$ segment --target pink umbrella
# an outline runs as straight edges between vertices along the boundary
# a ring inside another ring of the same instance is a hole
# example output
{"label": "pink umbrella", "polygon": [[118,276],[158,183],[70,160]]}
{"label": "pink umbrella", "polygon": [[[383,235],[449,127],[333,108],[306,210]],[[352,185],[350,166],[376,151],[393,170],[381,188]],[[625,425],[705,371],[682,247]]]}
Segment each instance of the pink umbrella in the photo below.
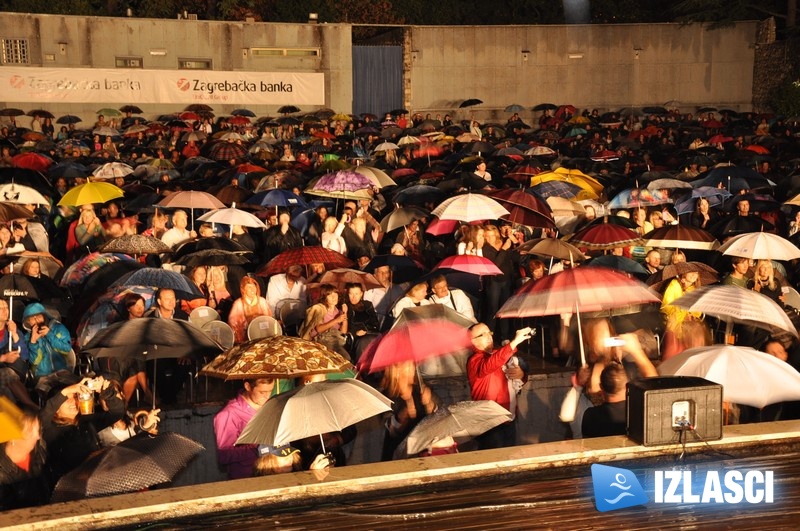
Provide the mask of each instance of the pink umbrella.
{"label": "pink umbrella", "polygon": [[[452,235],[461,223],[457,220],[442,220],[438,218],[434,218],[428,225],[425,232],[432,235],[439,236],[448,234]],[[483,220],[477,220],[467,223],[470,225],[479,225],[483,223]]]}
{"label": "pink umbrella", "polygon": [[[433,319],[421,321],[411,321],[404,325],[392,329],[379,339],[373,342],[362,355],[362,360],[370,360],[368,367],[369,372],[374,372],[395,364],[410,361],[417,363],[462,349],[471,347],[471,337],[467,328],[443,319]],[[366,363],[359,363],[359,367],[367,367]]]}
{"label": "pink umbrella", "polygon": [[488,275],[499,275],[504,273],[489,259],[484,257],[471,255],[455,255],[446,258],[434,267],[434,270],[438,269],[447,268],[463,272],[481,276]]}

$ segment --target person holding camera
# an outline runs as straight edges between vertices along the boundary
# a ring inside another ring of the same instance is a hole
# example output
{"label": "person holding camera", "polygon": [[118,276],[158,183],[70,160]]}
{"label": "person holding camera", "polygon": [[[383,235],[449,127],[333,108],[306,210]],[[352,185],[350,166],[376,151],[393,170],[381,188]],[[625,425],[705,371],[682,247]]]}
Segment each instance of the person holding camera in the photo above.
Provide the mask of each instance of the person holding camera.
{"label": "person holding camera", "polygon": [[41,379],[56,375],[61,371],[70,371],[70,359],[73,355],[71,342],[72,338],[66,326],[50,316],[44,306],[36,301],[25,308],[22,316],[23,326],[27,331],[24,337],[28,352],[28,359],[38,386]]}

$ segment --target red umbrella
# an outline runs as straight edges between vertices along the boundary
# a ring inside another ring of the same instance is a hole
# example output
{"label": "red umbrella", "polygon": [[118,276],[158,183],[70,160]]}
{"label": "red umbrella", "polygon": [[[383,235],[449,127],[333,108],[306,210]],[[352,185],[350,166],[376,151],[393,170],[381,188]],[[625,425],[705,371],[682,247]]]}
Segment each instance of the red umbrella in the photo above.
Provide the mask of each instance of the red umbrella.
{"label": "red umbrella", "polygon": [[580,230],[569,237],[569,242],[578,247],[584,247],[591,250],[607,250],[619,247],[624,247],[634,245],[642,245],[644,240],[635,232],[622,226],[611,223],[601,223],[596,225],[590,225]]}
{"label": "red umbrella", "polygon": [[46,171],[54,162],[50,158],[35,152],[27,152],[20,154],[13,156],[11,160],[13,167],[28,169],[36,171]]}
{"label": "red umbrella", "polygon": [[308,265],[316,263],[323,263],[328,270],[338,268],[352,267],[355,264],[345,256],[340,253],[326,249],[320,246],[305,246],[284,251],[273,258],[256,272],[257,275],[264,276],[268,276],[280,273],[285,273],[288,266],[297,264],[302,265]]}
{"label": "red umbrella", "polygon": [[233,117],[227,119],[228,123],[236,125],[248,125],[251,123],[249,118],[245,116],[231,116]]}
{"label": "red umbrella", "polygon": [[[432,319],[424,321],[413,321],[391,330],[378,340],[374,341],[367,349],[361,357],[365,360],[370,360],[368,372],[374,372],[395,364],[410,361],[417,363],[463,349],[471,347],[471,337],[468,329],[443,319]],[[366,364],[358,364],[364,368]]]}
{"label": "red umbrella", "polygon": [[444,259],[433,268],[436,269],[448,268],[463,272],[481,276],[488,275],[498,275],[503,273],[490,259],[479,256],[469,255],[455,255]]}
{"label": "red umbrella", "polygon": [[233,142],[219,141],[212,146],[209,154],[211,159],[219,161],[225,161],[244,158],[247,154],[247,149],[244,145]]}
{"label": "red umbrella", "polygon": [[509,211],[509,215],[502,218],[512,223],[525,225],[532,227],[549,228],[556,229],[549,205],[544,201],[520,189],[507,189],[491,194],[491,197],[496,200]]}

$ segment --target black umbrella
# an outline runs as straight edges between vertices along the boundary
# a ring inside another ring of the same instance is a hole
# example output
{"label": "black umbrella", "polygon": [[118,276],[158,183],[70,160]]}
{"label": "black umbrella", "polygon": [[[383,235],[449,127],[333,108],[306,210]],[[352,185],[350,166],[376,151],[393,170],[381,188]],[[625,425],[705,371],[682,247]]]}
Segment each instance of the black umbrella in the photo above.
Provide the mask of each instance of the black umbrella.
{"label": "black umbrella", "polygon": [[649,106],[642,108],[642,112],[646,114],[653,114],[660,115],[667,114],[670,112],[666,108],[659,106]]}
{"label": "black umbrella", "polygon": [[299,108],[293,105],[283,105],[285,106],[281,106],[278,110],[278,113],[283,114],[289,114],[301,112]]}
{"label": "black umbrella", "polygon": [[396,116],[406,114],[410,111],[407,110],[402,108],[398,108],[391,111],[390,112],[391,115]]}
{"label": "black umbrella", "polygon": [[81,349],[97,358],[105,357],[136,358],[141,360],[189,357],[201,358],[205,356],[215,356],[224,350],[204,332],[186,321],[174,319],[156,318],[141,318],[115,323],[101,330]]}
{"label": "black umbrella", "polygon": [[152,267],[146,267],[126,274],[113,283],[112,286],[147,286],[165,289],[170,289],[174,291],[177,297],[188,300],[204,297],[197,286],[187,277],[179,273],[160,268]]}
{"label": "black umbrella", "polygon": [[462,102],[459,106],[459,108],[465,108],[481,104],[484,102],[480,99],[472,98],[471,99],[467,99]]}
{"label": "black umbrella", "polygon": [[241,253],[216,249],[206,249],[182,256],[174,263],[190,268],[201,266],[245,265],[251,261]]}
{"label": "black umbrella", "polygon": [[190,104],[184,109],[187,111],[199,113],[202,112],[212,112],[213,108],[206,104]]}
{"label": "black umbrella", "polygon": [[139,491],[153,486],[171,482],[174,476],[205,448],[200,444],[182,435],[175,433],[163,433],[153,436],[143,433],[124,441],[117,445],[105,448],[95,453],[75,469],[62,477],[56,486],[52,496],[52,502],[60,502]]}
{"label": "black umbrella", "polygon": [[119,110],[124,113],[140,114],[144,113],[142,109],[135,105],[126,105],[122,107]]}
{"label": "black umbrella", "polygon": [[61,124],[73,124],[81,122],[83,120],[79,117],[74,115],[68,115],[60,116],[56,121],[56,123]]}
{"label": "black umbrella", "polygon": [[538,104],[531,109],[534,111],[541,111],[554,110],[558,109],[558,106],[554,104],[550,103],[542,103]]}
{"label": "black umbrella", "polygon": [[1,110],[0,111],[0,116],[7,116],[12,117],[25,115],[25,112],[23,110],[16,108],[5,108]]}
{"label": "black umbrella", "polygon": [[29,111],[25,114],[32,117],[38,116],[40,117],[52,119],[56,117],[49,111],[42,109],[36,109]]}
{"label": "black umbrella", "polygon": [[173,254],[173,258],[177,260],[182,257],[199,251],[212,249],[242,253],[250,253],[250,250],[237,242],[226,237],[213,237],[201,238],[190,240],[178,246]]}
{"label": "black umbrella", "polygon": [[425,270],[418,262],[407,256],[401,256],[388,254],[386,255],[378,255],[374,256],[363,270],[367,272],[374,273],[378,267],[389,266],[392,273],[392,281],[396,283],[401,283],[419,279]]}

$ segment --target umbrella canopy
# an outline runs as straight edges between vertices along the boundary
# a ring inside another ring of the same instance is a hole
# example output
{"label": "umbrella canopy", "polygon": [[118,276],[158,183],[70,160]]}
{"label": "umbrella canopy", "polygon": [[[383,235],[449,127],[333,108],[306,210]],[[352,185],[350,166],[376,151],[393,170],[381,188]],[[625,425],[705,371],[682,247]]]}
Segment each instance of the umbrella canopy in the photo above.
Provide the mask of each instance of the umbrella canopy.
{"label": "umbrella canopy", "polygon": [[429,448],[436,442],[449,436],[455,439],[467,440],[480,435],[493,428],[512,419],[511,413],[497,403],[491,400],[481,400],[479,401],[463,401],[438,408],[434,413],[423,418],[413,429],[399,448],[405,450],[406,455],[413,456]]}
{"label": "umbrella canopy", "polygon": [[787,239],[775,234],[766,232],[753,232],[734,236],[717,249],[724,255],[742,257],[753,259],[782,260],[792,260],[800,258],[800,249]]}
{"label": "umbrella canopy", "polygon": [[288,190],[280,189],[262,190],[246,200],[246,204],[255,204],[263,206],[288,207],[296,207],[309,208],[304,199]]}
{"label": "umbrella canopy", "polygon": [[509,215],[503,218],[513,224],[520,224],[532,227],[550,228],[555,229],[555,224],[549,207],[545,201],[531,194],[519,189],[513,190],[504,190],[492,194],[492,198],[496,200],[504,207],[509,210]]}
{"label": "umbrella canopy", "polygon": [[54,490],[51,503],[140,491],[152,486],[170,482],[189,462],[205,449],[202,445],[180,434],[168,432],[153,436],[143,433],[95,453],[80,465],[60,479]]}
{"label": "umbrella canopy", "polygon": [[622,256],[611,255],[610,254],[596,257],[588,261],[586,265],[599,266],[605,267],[637,275],[649,276],[650,274],[640,263],[632,259]]}
{"label": "umbrella canopy", "polygon": [[201,374],[226,380],[269,378],[294,378],[306,375],[334,373],[341,373],[353,366],[341,355],[316,342],[288,336],[273,336],[243,343],[233,347],[218,356],[201,370]]}
{"label": "umbrella canopy", "polygon": [[28,300],[60,300],[65,297],[65,293],[53,280],[46,277],[38,278],[16,273],[8,273],[0,276],[0,296],[7,298],[10,297],[17,297]]}
{"label": "umbrella canopy", "polygon": [[483,103],[483,101],[479,99],[475,98],[471,98],[465,100],[459,104],[459,108],[465,108],[481,104]]}
{"label": "umbrella canopy", "polygon": [[368,176],[353,171],[345,170],[340,170],[335,172],[323,175],[313,186],[310,191],[316,192],[320,191],[334,194],[344,192],[354,192],[358,190],[369,189],[374,185]]}
{"label": "umbrella canopy", "polygon": [[302,246],[304,247],[295,248],[284,251],[273,258],[255,273],[261,276],[268,276],[280,273],[285,273],[288,267],[295,264],[306,265],[317,263],[321,263],[325,265],[326,269],[333,269],[343,267],[350,267],[354,265],[352,261],[340,253],[326,249],[320,246]]}
{"label": "umbrella canopy", "polygon": [[126,274],[113,283],[112,286],[148,286],[165,289],[171,289],[175,291],[177,296],[186,299],[192,299],[204,297],[197,286],[187,277],[179,273],[161,268],[151,267],[146,267]]}
{"label": "umbrella canopy", "polygon": [[131,357],[145,360],[152,359],[189,357],[202,358],[208,356],[217,356],[223,349],[204,332],[186,321],[160,318],[140,318],[113,324],[99,331],[81,350],[97,358],[104,357]]}
{"label": "umbrella canopy", "polygon": [[371,259],[369,263],[364,268],[364,270],[373,274],[378,267],[389,266],[392,273],[392,281],[398,283],[414,281],[424,274],[425,268],[420,264],[408,256],[389,255],[377,255]]}
{"label": "umbrella canopy", "polygon": [[22,412],[15,403],[5,396],[0,396],[0,443],[4,443],[10,440],[22,437],[23,417]]}
{"label": "umbrella canopy", "polygon": [[375,288],[381,288],[383,287],[371,273],[347,268],[339,268],[327,271],[317,280],[318,284],[331,284],[340,292],[344,292],[345,286],[349,283],[356,283],[361,285],[364,291]]}
{"label": "umbrella canopy", "polygon": [[4,202],[0,204],[0,222],[4,223],[8,223],[15,220],[24,219],[29,219],[33,214],[26,208],[17,204]]}
{"label": "umbrella canopy", "polygon": [[643,283],[620,272],[603,267],[591,266],[581,266],[546,276],[535,282],[526,283],[510,297],[497,313],[497,317],[527,317],[552,315],[577,312],[596,312],[656,302],[660,302],[660,297]]}
{"label": "umbrella canopy", "polygon": [[411,361],[418,363],[463,349],[470,348],[472,344],[471,337],[467,328],[443,319],[426,319],[428,320],[409,321],[403,325],[394,327],[379,339],[373,342],[362,355],[362,358],[370,359],[369,372],[375,372],[395,364]]}
{"label": "umbrella canopy", "polygon": [[598,181],[592,177],[576,169],[569,169],[560,167],[550,172],[540,173],[531,177],[531,186],[550,181],[563,181],[574,184],[580,187],[585,193],[583,199],[597,199],[603,190],[603,185]]}
{"label": "umbrella canopy", "polygon": [[237,225],[255,228],[267,228],[263,221],[251,213],[232,207],[234,208],[222,208],[211,211],[199,217],[197,221],[201,221],[231,225]]}
{"label": "umbrella canopy", "polygon": [[430,215],[428,212],[420,208],[412,206],[405,207],[398,207],[384,217],[380,223],[381,227],[384,232],[389,232],[407,225],[416,220],[420,220]]}
{"label": "umbrella canopy", "polygon": [[369,166],[357,166],[353,171],[367,177],[372,183],[375,188],[382,188],[398,184],[387,174],[381,169]]}
{"label": "umbrella canopy", "polygon": [[798,332],[784,310],[774,301],[761,293],[732,285],[717,285],[702,287],[686,293],[674,301],[672,305],[694,312],[699,312],[716,317],[728,324],[728,336],[734,323],[752,326],[768,330],[773,333],[784,331],[798,337]]}
{"label": "umbrella canopy", "polygon": [[468,222],[483,220],[495,220],[501,217],[509,214],[508,210],[495,200],[484,195],[471,193],[467,193],[451,197],[442,202],[432,211],[432,215],[436,216],[440,219],[445,220],[454,220]]}
{"label": "umbrella canopy", "polygon": [[174,252],[173,256],[176,260],[189,254],[204,250],[220,250],[241,253],[251,253],[251,251],[237,242],[229,238],[220,236],[199,238],[187,241],[179,245]]}
{"label": "umbrella canopy", "polygon": [[106,253],[119,253],[131,255],[157,254],[171,252],[171,248],[159,239],[154,237],[140,234],[134,234],[130,235],[126,234],[109,241],[101,245],[98,249],[99,252]]}
{"label": "umbrella canopy", "polygon": [[530,254],[555,258],[563,260],[576,261],[583,261],[588,259],[580,249],[569,243],[563,240],[555,238],[538,238],[527,241],[518,247],[518,251],[522,254]]}
{"label": "umbrella canopy", "polygon": [[342,380],[314,382],[272,398],[259,410],[245,427],[235,444],[258,444],[281,445],[320,434],[341,431],[345,428],[360,421],[390,410],[391,401],[370,386],[354,379],[340,379]]}
{"label": "umbrella canopy", "polygon": [[660,290],[672,279],[684,274],[692,272],[698,273],[701,285],[715,284],[718,280],[718,271],[703,263],[694,261],[689,262],[680,262],[673,264],[669,264],[647,279],[647,284],[656,290]]}
{"label": "umbrella canopy", "polygon": [[175,261],[176,264],[191,268],[199,266],[215,266],[242,265],[250,263],[250,260],[241,253],[214,249],[206,249],[182,256]]}
{"label": "umbrella canopy", "polygon": [[54,161],[48,157],[36,152],[26,152],[15,155],[11,158],[11,165],[14,167],[28,169],[36,171],[45,171],[54,164]]}
{"label": "umbrella canopy", "polygon": [[587,226],[575,233],[569,237],[569,242],[578,247],[584,247],[591,250],[609,250],[614,248],[631,246],[632,245],[642,245],[643,241],[641,237],[635,232],[622,226],[611,223],[599,223],[599,224]]}
{"label": "umbrella canopy", "polygon": [[90,182],[70,188],[59,201],[57,205],[64,206],[72,206],[77,207],[88,204],[100,204],[124,197],[124,191],[120,188],[112,184],[104,182]]}
{"label": "umbrella canopy", "polygon": [[725,401],[762,408],[769,404],[800,399],[800,374],[790,365],[769,354],[747,347],[728,345],[713,345],[688,349],[664,362],[658,368],[659,374],[673,376],[698,376],[723,386],[723,396]]}
{"label": "umbrella canopy", "polygon": [[475,323],[460,313],[445,305],[436,303],[432,304],[404,308],[393,324],[392,328],[400,328],[410,323],[417,322],[422,322],[434,320],[441,320],[450,322],[467,329]]}
{"label": "umbrella canopy", "polygon": [[672,248],[700,250],[713,250],[719,246],[719,243],[712,234],[702,229],[684,225],[668,225],[652,231],[644,235],[645,245],[649,247]]}
{"label": "umbrella canopy", "polygon": [[125,177],[133,173],[134,169],[127,164],[116,162],[109,162],[95,169],[93,172],[94,177],[98,179],[114,179],[120,177]]}
{"label": "umbrella canopy", "polygon": [[0,198],[6,202],[18,204],[30,204],[49,205],[50,201],[34,188],[27,186],[14,183],[0,184]]}
{"label": "umbrella canopy", "polygon": [[193,191],[181,191],[170,194],[160,201],[157,205],[165,208],[216,209],[225,208],[225,204],[211,194],[201,191]]}
{"label": "umbrella canopy", "polygon": [[489,259],[481,256],[469,255],[454,255],[446,258],[437,264],[433,269],[452,269],[466,273],[482,276],[487,275],[499,275],[504,273]]}
{"label": "umbrella canopy", "polygon": [[119,253],[114,254],[93,252],[83,257],[69,265],[65,270],[59,282],[62,287],[75,287],[84,283],[87,278],[96,271],[108,264],[120,261],[133,261],[132,257]]}

